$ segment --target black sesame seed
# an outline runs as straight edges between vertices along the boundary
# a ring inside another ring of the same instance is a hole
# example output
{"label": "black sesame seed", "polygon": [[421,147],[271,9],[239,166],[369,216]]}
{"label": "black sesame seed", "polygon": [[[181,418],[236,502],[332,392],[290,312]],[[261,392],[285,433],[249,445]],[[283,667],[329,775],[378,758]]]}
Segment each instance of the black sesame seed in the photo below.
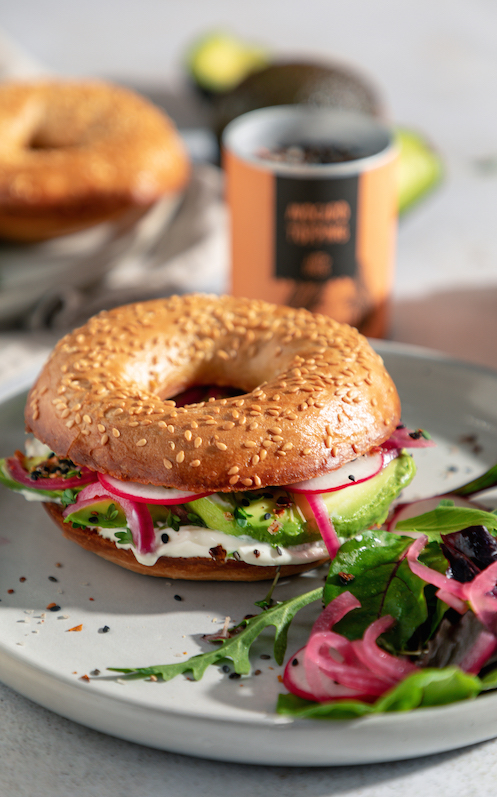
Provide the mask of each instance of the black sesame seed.
{"label": "black sesame seed", "polygon": [[243,498],[241,501],[241,504],[246,507],[248,507],[250,506],[250,502],[247,498]]}
{"label": "black sesame seed", "polygon": [[101,628],[98,629],[98,633],[107,633],[110,629],[110,627],[106,625]]}
{"label": "black sesame seed", "polygon": [[269,493],[264,493],[263,496],[266,500],[272,500],[274,496],[273,495],[272,493],[268,492]]}
{"label": "black sesame seed", "polygon": [[175,593],[174,598],[177,601],[182,601],[183,599],[180,595],[176,594]]}
{"label": "black sesame seed", "polygon": [[169,542],[169,536],[167,533],[163,533],[161,536],[161,541],[165,544]]}
{"label": "black sesame seed", "polygon": [[299,663],[297,658],[294,658],[292,661],[292,666],[297,666]]}
{"label": "black sesame seed", "polygon": [[231,672],[231,668],[227,665],[223,665],[222,667],[222,671],[225,673],[229,673]]}
{"label": "black sesame seed", "polygon": [[57,583],[58,581],[58,579],[57,578],[53,576],[49,576],[48,579],[49,581]]}
{"label": "black sesame seed", "polygon": [[260,551],[254,548],[253,553],[256,559],[260,557]]}
{"label": "black sesame seed", "polygon": [[282,555],[282,551],[280,547],[279,546],[275,546],[275,548],[277,555],[281,556]]}
{"label": "black sesame seed", "polygon": [[348,478],[350,481],[355,482],[356,480],[355,476],[351,475],[349,475]]}
{"label": "black sesame seed", "polygon": [[100,675],[100,671],[99,669],[95,669],[89,673],[91,674],[89,675],[96,676]]}
{"label": "black sesame seed", "polygon": [[60,611],[61,607],[59,605],[55,604],[55,605],[50,607],[49,609],[51,612]]}
{"label": "black sesame seed", "polygon": [[241,675],[240,674],[236,672],[232,672],[228,677],[232,680],[240,679],[241,677]]}
{"label": "black sesame seed", "polygon": [[264,660],[268,660],[272,657],[268,654],[262,654],[261,653],[260,658]]}
{"label": "black sesame seed", "polygon": [[238,551],[234,551],[233,553],[233,557],[237,562],[241,561],[241,557]]}
{"label": "black sesame seed", "polygon": [[264,514],[264,520],[266,520],[266,521],[271,519],[271,513],[268,512]]}

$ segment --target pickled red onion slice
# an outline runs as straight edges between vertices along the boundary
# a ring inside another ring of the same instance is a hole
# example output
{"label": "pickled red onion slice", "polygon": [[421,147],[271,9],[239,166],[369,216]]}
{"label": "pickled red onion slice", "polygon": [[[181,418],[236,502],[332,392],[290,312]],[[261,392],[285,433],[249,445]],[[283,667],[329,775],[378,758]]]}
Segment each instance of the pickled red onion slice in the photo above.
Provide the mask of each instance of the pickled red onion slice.
{"label": "pickled red onion slice", "polygon": [[381,445],[382,449],[387,450],[394,448],[400,449],[405,448],[424,448],[436,446],[436,444],[430,439],[425,438],[422,434],[420,430],[414,430],[401,426],[395,430],[393,434]]}
{"label": "pickled red onion slice", "polygon": [[8,471],[13,479],[24,486],[31,489],[54,490],[63,490],[82,486],[97,481],[97,474],[85,467],[79,468],[81,475],[67,478],[60,477],[49,478],[43,478],[35,480],[30,478],[28,471],[25,470],[19,460],[15,457],[11,457],[6,460]]}
{"label": "pickled red onion slice", "polygon": [[106,474],[99,474],[98,478],[101,484],[111,493],[117,496],[139,503],[170,505],[186,503],[206,496],[212,494],[208,492],[197,493],[159,486],[147,484],[142,484],[134,482],[124,482]]}
{"label": "pickled red onion slice", "polygon": [[334,559],[339,548],[340,544],[338,537],[330,517],[324,501],[320,494],[306,493],[306,497],[310,508],[314,515],[320,533],[326,546],[330,559]]}
{"label": "pickled red onion slice", "polygon": [[119,497],[116,501],[116,496],[104,488],[101,483],[97,482],[84,488],[78,495],[76,503],[68,506],[63,513],[64,519],[76,511],[89,506],[97,500],[109,498],[120,505],[126,517],[127,525],[132,534],[135,547],[141,553],[149,553],[154,551],[156,541],[152,518],[146,504],[131,501],[125,498]]}

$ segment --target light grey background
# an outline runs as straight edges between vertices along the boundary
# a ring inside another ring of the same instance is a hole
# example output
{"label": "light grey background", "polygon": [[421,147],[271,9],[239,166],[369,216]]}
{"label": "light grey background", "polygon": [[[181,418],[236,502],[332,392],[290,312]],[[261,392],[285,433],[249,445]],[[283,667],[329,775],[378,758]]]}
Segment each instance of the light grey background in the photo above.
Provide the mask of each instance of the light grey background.
{"label": "light grey background", "polygon": [[[285,54],[324,55],[357,64],[382,88],[392,121],[422,130],[442,152],[447,169],[443,187],[401,222],[391,336],[397,340],[430,346],[497,368],[497,212],[497,5],[491,0],[311,0],[252,0],[248,4],[233,0],[99,0],[1,0],[0,25],[28,54],[52,71],[66,75],[92,75],[157,87],[183,84],[181,64],[187,45],[204,31],[223,27]],[[463,797],[494,795],[497,772],[497,743],[490,742],[466,750],[410,762],[338,769],[291,769],[218,764],[145,749],[81,728],[0,687],[0,794],[61,797],[69,793],[99,797],[217,795],[224,791],[250,796],[269,794],[280,797],[300,794],[321,797],[336,794],[375,797],[392,794]]]}

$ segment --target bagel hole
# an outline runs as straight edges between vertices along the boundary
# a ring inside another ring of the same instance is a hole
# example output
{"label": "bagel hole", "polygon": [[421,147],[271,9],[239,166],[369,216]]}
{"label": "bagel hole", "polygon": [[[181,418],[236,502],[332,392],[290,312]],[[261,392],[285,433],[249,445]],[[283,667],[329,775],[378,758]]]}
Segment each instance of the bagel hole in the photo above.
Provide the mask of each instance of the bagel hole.
{"label": "bagel hole", "polygon": [[176,406],[181,407],[187,405],[196,404],[209,401],[209,399],[213,399],[218,400],[224,398],[230,398],[241,395],[244,395],[246,391],[233,387],[223,386],[212,384],[206,385],[194,385],[189,387],[170,398],[176,402]]}

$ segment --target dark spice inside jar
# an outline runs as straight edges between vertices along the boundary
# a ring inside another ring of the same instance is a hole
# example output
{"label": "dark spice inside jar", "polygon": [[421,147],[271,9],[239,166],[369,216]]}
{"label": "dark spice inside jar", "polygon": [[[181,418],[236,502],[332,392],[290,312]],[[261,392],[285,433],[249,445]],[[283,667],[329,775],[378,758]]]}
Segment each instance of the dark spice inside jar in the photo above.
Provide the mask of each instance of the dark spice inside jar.
{"label": "dark spice inside jar", "polygon": [[271,148],[261,148],[256,153],[259,158],[275,162],[286,163],[290,165],[318,165],[347,162],[367,156],[366,150],[353,144],[347,146],[330,142],[298,142],[300,143],[284,144]]}

